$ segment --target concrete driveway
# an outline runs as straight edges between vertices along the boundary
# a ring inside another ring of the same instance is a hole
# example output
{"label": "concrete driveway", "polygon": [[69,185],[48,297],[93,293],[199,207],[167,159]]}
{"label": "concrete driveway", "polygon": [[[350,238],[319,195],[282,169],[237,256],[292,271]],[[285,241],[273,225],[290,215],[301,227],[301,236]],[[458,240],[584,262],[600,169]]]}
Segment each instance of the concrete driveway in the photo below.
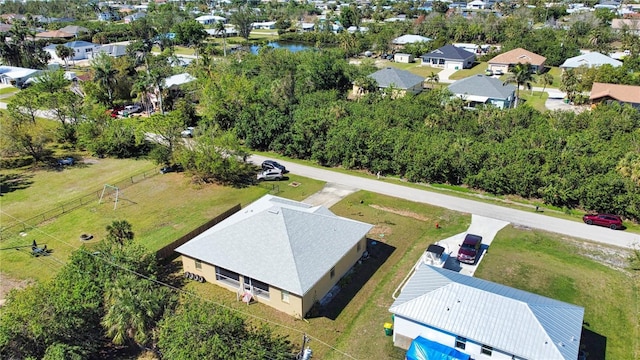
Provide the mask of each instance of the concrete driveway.
{"label": "concrete driveway", "polygon": [[[484,257],[497,233],[509,223],[505,221],[495,219],[477,215],[472,215],[472,221],[467,231],[455,235],[446,239],[439,241],[437,244],[444,247],[447,257],[445,260],[444,268],[459,272],[469,276],[473,276],[478,266]],[[480,256],[475,264],[468,264],[460,263],[456,258],[460,245],[467,233],[483,236]]]}
{"label": "concrete driveway", "polygon": [[345,197],[357,191],[359,189],[335,183],[326,183],[323,189],[316,193],[310,196],[301,202],[303,202],[315,206],[321,205],[329,208],[340,201]]}

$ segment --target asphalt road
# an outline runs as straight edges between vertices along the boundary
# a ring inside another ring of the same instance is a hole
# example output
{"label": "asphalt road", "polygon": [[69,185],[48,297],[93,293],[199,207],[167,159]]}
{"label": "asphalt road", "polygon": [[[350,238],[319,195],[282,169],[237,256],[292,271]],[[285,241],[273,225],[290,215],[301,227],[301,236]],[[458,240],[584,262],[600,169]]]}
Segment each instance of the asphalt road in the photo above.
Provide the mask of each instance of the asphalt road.
{"label": "asphalt road", "polygon": [[[640,235],[618,230],[617,231],[602,227],[590,226],[580,222],[565,220],[543,215],[543,214],[512,209],[500,206],[451,196],[389,183],[378,180],[374,177],[370,179],[343,174],[326,169],[321,169],[278,160],[292,173],[311,178],[343,185],[421,203],[425,203],[461,212],[478,215],[508,222],[517,225],[544,230],[570,236],[621,247],[632,248],[640,245]],[[253,163],[258,164],[268,158],[254,154],[250,159]]]}

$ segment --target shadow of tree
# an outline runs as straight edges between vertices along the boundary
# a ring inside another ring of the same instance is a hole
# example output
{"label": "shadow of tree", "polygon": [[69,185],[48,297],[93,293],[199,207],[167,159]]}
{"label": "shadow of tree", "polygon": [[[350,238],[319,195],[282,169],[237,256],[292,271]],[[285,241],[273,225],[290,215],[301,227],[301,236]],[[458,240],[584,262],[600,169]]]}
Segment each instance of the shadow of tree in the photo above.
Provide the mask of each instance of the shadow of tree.
{"label": "shadow of tree", "polygon": [[369,257],[365,260],[361,260],[353,267],[352,272],[343,277],[338,283],[341,287],[340,291],[335,296],[330,302],[323,306],[318,306],[309,313],[307,318],[322,317],[326,317],[330,319],[335,320],[348,304],[356,295],[378,269],[382,266],[395,250],[396,248],[387,244],[371,239],[367,239],[367,250]]}
{"label": "shadow of tree", "polygon": [[4,194],[19,190],[27,189],[33,183],[32,179],[34,175],[23,173],[19,174],[0,174],[0,196],[4,196]]}

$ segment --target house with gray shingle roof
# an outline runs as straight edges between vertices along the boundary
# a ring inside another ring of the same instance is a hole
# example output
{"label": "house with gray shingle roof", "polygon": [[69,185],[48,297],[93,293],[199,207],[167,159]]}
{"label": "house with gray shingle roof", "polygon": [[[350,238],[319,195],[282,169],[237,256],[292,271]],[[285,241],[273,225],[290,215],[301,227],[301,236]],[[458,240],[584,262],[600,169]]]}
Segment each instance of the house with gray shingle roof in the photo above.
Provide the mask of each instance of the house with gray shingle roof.
{"label": "house with gray shingle roof", "polygon": [[510,84],[505,84],[498,79],[480,74],[468,77],[457,81],[448,86],[449,91],[455,96],[460,98],[466,103],[468,107],[473,108],[485,105],[492,105],[502,109],[512,107],[515,99],[515,86]]}
{"label": "house with gray shingle roof", "polygon": [[410,278],[389,310],[394,316],[394,345],[407,349],[412,341],[420,336],[469,355],[473,358],[571,360],[578,358],[584,313],[584,308],[578,306],[444,269],[421,264]]}
{"label": "house with gray shingle roof", "polygon": [[559,67],[562,69],[572,69],[584,66],[588,68],[598,67],[606,64],[610,65],[614,67],[618,67],[622,65],[622,62],[614,59],[606,55],[602,54],[598,52],[591,52],[574,57],[569,58]]}
{"label": "house with gray shingle roof", "polygon": [[408,71],[391,67],[387,67],[369,75],[369,77],[376,81],[378,89],[383,89],[394,88],[397,92],[396,96],[401,96],[408,92],[416,95],[422,91],[423,87],[424,78],[423,78]]}
{"label": "house with gray shingle roof", "polygon": [[456,70],[470,68],[472,67],[476,57],[474,53],[452,45],[446,45],[444,46],[425,54],[421,56],[422,60],[422,65]]}
{"label": "house with gray shingle roof", "polygon": [[294,316],[303,317],[317,301],[321,301],[362,256],[366,248],[366,236],[373,226],[365,223],[337,216],[324,206],[315,206],[270,195],[266,195],[176,249],[181,256],[185,273],[195,274],[210,282],[238,293],[238,298],[243,298],[248,294],[257,301]]}

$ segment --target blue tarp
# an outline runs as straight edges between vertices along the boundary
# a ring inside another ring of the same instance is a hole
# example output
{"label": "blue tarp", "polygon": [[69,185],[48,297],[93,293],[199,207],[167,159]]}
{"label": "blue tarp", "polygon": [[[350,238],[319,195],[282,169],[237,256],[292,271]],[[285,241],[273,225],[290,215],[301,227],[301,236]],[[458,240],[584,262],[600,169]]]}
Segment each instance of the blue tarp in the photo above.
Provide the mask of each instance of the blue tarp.
{"label": "blue tarp", "polygon": [[410,347],[407,351],[406,356],[406,360],[469,360],[470,356],[455,349],[427,339],[420,336],[413,340]]}

